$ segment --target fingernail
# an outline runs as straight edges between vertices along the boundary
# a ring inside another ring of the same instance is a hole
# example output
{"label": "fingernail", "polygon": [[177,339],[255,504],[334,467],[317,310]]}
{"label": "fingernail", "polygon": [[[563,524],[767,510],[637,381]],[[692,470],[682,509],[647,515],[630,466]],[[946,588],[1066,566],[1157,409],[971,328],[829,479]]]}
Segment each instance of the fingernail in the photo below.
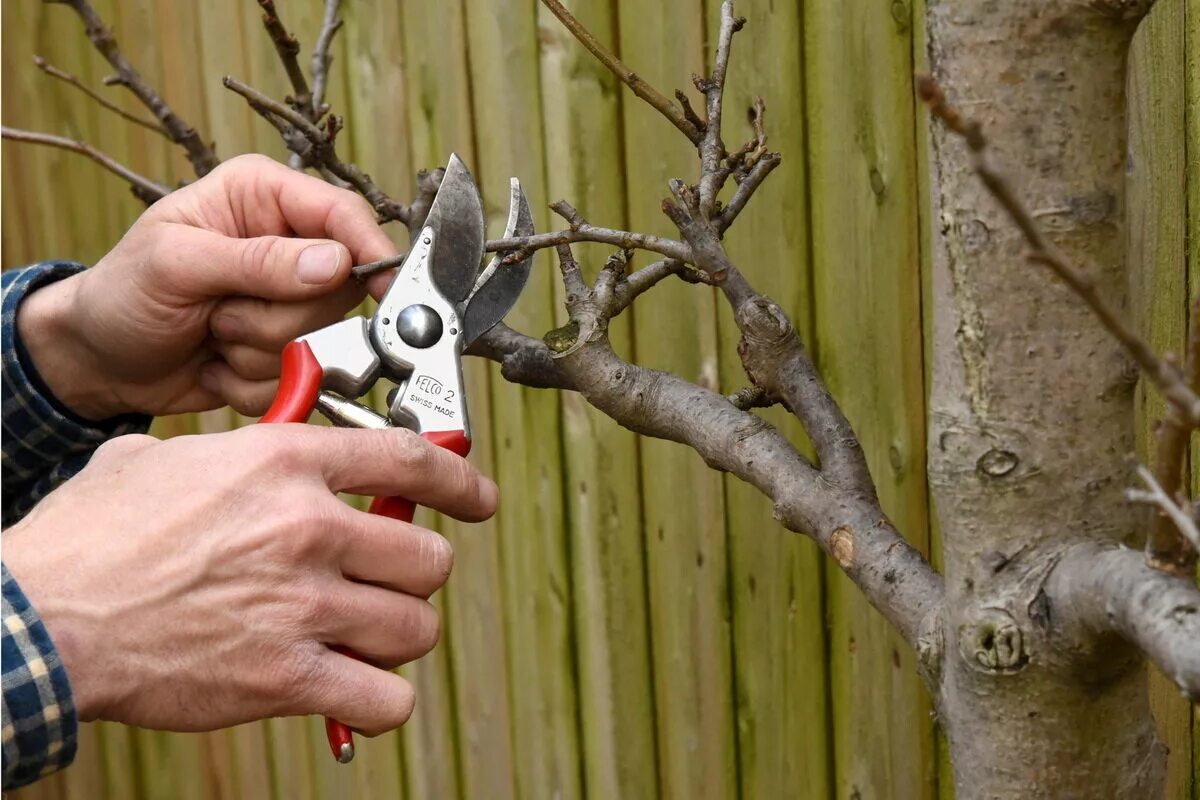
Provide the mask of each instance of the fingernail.
{"label": "fingernail", "polygon": [[331,244],[320,244],[308,247],[301,252],[297,264],[297,276],[302,283],[315,285],[326,283],[333,278],[339,267],[342,252],[338,246]]}
{"label": "fingernail", "polygon": [[480,476],[480,497],[486,507],[493,510],[497,507],[499,494],[497,485],[491,479],[484,476]]}

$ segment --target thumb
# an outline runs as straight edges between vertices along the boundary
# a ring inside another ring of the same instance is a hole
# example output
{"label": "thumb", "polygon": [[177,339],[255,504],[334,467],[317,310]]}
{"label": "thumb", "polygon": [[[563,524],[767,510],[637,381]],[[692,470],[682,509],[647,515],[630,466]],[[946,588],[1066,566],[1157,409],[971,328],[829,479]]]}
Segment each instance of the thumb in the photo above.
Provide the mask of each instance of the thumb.
{"label": "thumb", "polygon": [[340,243],[332,240],[267,236],[239,239],[189,227],[182,238],[189,239],[172,248],[174,261],[171,265],[179,283],[186,281],[190,292],[210,297],[242,295],[282,301],[301,300],[325,294],[342,284],[350,273],[351,259],[348,249]]}

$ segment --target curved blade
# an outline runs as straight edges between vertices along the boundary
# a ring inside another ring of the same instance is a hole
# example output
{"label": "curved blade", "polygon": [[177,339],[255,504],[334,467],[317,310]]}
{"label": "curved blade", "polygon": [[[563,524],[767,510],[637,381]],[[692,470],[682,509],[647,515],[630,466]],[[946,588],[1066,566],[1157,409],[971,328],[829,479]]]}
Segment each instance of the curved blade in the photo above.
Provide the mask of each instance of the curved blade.
{"label": "curved blade", "polygon": [[482,255],[485,239],[485,225],[481,200],[474,180],[466,166],[456,154],[452,154],[441,183],[425,222],[425,227],[432,227],[434,234],[433,248],[430,259],[430,274],[437,289],[450,303],[459,304],[470,294]]}
{"label": "curved blade", "polygon": [[[477,338],[500,322],[516,301],[524,287],[529,275],[533,259],[532,254],[519,262],[504,265],[501,254],[497,254],[481,274],[475,284],[463,316],[463,347],[468,346]],[[518,179],[512,178],[510,182],[510,208],[504,238],[533,235],[534,229],[531,211]]]}

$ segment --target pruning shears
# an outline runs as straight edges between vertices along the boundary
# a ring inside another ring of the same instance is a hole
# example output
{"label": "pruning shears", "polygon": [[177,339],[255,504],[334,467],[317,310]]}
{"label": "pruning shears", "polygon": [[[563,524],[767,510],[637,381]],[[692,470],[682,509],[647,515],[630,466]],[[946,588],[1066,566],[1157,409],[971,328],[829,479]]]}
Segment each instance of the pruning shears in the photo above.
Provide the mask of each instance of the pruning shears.
{"label": "pruning shears", "polygon": [[[284,347],[278,393],[261,423],[305,422],[315,407],[336,426],[382,428],[401,426],[412,430],[437,445],[466,457],[471,443],[461,365],[463,349],[505,317],[527,282],[532,258],[508,264],[498,254],[482,272],[478,270],[484,253],[485,223],[481,199],[472,175],[458,156],[452,154],[422,229],[372,315],[349,318],[292,340]],[[518,180],[510,179],[510,207],[505,238],[533,234],[532,214]],[[347,763],[355,757],[351,728],[335,720],[325,720],[330,748],[339,762]],[[411,523],[416,506],[401,497],[376,497],[369,512]],[[386,415],[357,402],[381,377],[394,382]]]}

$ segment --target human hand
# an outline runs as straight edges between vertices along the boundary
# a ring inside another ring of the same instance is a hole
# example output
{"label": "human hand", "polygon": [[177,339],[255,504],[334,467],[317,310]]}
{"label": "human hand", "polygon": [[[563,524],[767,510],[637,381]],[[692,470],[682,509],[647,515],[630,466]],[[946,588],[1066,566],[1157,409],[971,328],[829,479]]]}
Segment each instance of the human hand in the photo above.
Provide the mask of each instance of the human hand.
{"label": "human hand", "polygon": [[[81,720],[113,720],[153,728],[190,731],[214,729],[266,717],[317,714],[331,716],[370,736],[402,725],[413,709],[413,689],[404,679],[385,670],[428,653],[438,638],[438,614],[425,599],[445,582],[452,564],[449,542],[431,530],[353,509],[334,496],[337,491],[401,496],[467,521],[483,520],[495,511],[498,490],[465,460],[403,429],[361,430],[299,425],[272,425],[159,441],[147,436],[121,436],[101,446],[84,471],[45,498],[24,520],[4,532],[4,561],[45,623],[65,666]],[[366,664],[330,649],[344,645],[368,660]]]}
{"label": "human hand", "polygon": [[[282,347],[292,338],[338,320],[365,297],[364,289],[349,279],[351,265],[393,256],[397,250],[377,224],[370,205],[358,195],[288,168],[264,156],[243,156],[227,161],[204,178],[163,198],[146,211],[113,249],[90,270],[30,293],[17,315],[21,336],[45,382],[60,400],[82,416],[97,420],[131,411],[157,415],[205,410],[228,405],[245,414],[261,415],[275,395]],[[372,288],[381,293],[388,278],[376,278]]]}

